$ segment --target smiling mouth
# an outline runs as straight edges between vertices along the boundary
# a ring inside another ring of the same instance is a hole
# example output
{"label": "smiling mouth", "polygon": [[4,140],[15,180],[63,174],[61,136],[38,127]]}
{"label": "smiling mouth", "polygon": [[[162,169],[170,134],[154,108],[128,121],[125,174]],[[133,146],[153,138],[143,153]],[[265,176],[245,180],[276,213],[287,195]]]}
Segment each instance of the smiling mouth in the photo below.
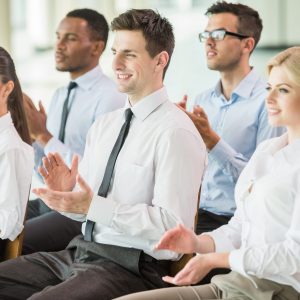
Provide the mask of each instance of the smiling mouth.
{"label": "smiling mouth", "polygon": [[122,80],[129,79],[131,76],[132,75],[126,74],[117,74],[117,78]]}
{"label": "smiling mouth", "polygon": [[268,110],[268,114],[271,115],[276,115],[280,113],[280,110],[279,109],[269,108]]}

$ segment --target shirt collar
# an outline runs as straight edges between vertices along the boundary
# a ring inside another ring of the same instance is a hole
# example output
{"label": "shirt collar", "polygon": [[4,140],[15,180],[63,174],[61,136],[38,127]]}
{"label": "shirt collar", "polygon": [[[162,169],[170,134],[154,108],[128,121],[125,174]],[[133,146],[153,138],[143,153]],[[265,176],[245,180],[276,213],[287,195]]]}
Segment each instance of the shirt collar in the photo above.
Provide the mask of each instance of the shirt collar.
{"label": "shirt collar", "polygon": [[285,133],[283,135],[275,139],[275,140],[274,144],[270,148],[270,152],[275,155],[277,151],[281,149],[282,154],[288,162],[294,165],[299,160],[300,146],[300,138],[296,139],[292,143],[288,144],[288,135],[289,134]]}
{"label": "shirt collar", "polygon": [[[134,116],[142,121],[144,121],[155,109],[168,100],[168,95],[165,87],[162,87],[162,88],[154,92],[147,96],[142,99],[131,108],[134,115]],[[125,109],[131,107],[128,97],[127,98],[125,108]]]}
{"label": "shirt collar", "polygon": [[78,85],[81,88],[85,90],[89,90],[95,83],[95,81],[99,80],[99,78],[103,76],[103,73],[101,68],[98,64],[96,67],[79,77],[74,80]]}
{"label": "shirt collar", "polygon": [[[252,69],[240,82],[237,87],[233,90],[232,95],[234,95],[234,94],[243,99],[249,99],[253,90],[256,86],[256,82],[260,79],[260,75],[259,74],[254,67]],[[221,86],[221,80],[219,80],[214,89],[214,92],[217,97],[221,97],[222,93]]]}
{"label": "shirt collar", "polygon": [[1,117],[0,118],[0,133],[7,129],[9,127],[13,125],[13,124],[10,112],[8,112],[8,113]]}

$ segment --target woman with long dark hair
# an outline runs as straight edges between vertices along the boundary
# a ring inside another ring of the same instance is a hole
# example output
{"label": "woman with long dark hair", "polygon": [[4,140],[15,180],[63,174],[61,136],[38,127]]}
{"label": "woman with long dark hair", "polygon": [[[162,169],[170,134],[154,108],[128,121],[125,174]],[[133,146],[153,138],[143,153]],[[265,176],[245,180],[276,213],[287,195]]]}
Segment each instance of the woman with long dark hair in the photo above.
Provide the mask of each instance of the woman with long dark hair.
{"label": "woman with long dark hair", "polygon": [[24,111],[23,106],[23,96],[19,81],[17,77],[14,64],[12,58],[6,50],[0,47],[0,239],[7,239],[14,240],[23,228],[23,224],[29,192],[33,167],[33,151],[30,145],[31,141]]}

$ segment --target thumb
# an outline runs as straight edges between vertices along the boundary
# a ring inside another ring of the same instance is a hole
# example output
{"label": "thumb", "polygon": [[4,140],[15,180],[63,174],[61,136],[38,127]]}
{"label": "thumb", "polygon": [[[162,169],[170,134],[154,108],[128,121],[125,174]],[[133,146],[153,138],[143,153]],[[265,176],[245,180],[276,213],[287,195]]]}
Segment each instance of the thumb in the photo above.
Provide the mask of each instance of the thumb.
{"label": "thumb", "polygon": [[45,109],[43,105],[41,100],[39,100],[39,108],[41,113],[45,115],[46,115]]}
{"label": "thumb", "polygon": [[71,174],[74,175],[75,173],[75,176],[78,172],[78,169],[79,159],[78,155],[73,155],[71,167]]}
{"label": "thumb", "polygon": [[92,193],[91,189],[84,179],[78,174],[77,175],[77,182],[82,190],[88,193],[92,198]]}
{"label": "thumb", "polygon": [[182,102],[187,103],[188,97],[189,96],[185,94],[183,97]]}

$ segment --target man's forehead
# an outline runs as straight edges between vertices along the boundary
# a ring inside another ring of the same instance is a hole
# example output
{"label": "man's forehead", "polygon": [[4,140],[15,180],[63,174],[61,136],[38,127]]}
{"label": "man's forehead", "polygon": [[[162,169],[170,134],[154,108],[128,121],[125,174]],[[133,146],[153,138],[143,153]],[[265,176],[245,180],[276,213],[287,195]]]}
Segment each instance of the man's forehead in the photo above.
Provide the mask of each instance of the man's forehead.
{"label": "man's forehead", "polygon": [[141,31],[119,30],[121,31],[116,31],[114,35],[114,39],[112,48],[119,51],[140,51],[144,49],[145,49],[146,42],[144,36],[143,36]]}
{"label": "man's forehead", "polygon": [[86,20],[80,18],[70,17],[65,17],[59,24],[58,29],[57,27],[57,32],[66,32],[75,33],[86,32],[88,27],[88,24]]}
{"label": "man's forehead", "polygon": [[210,30],[221,29],[221,28],[229,30],[235,30],[237,29],[238,21],[238,17],[230,13],[220,13],[218,14],[213,14],[208,17],[208,22],[206,28],[208,30]]}

